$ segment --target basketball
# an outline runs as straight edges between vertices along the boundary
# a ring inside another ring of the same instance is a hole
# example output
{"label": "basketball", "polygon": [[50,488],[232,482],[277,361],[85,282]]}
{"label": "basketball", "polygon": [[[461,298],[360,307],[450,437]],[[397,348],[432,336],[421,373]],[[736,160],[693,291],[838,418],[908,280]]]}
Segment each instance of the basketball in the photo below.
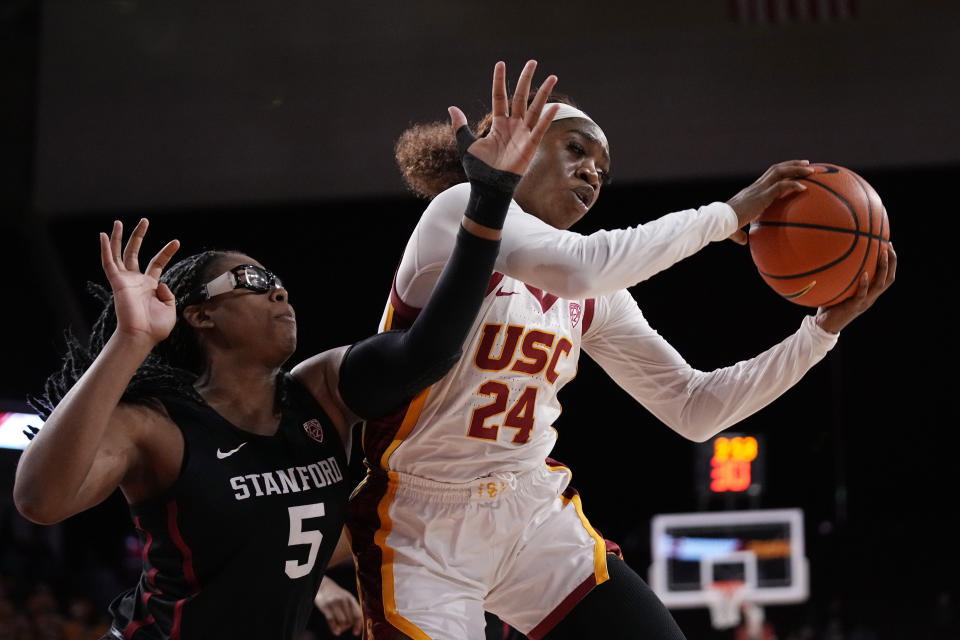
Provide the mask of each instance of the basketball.
{"label": "basketball", "polygon": [[846,168],[832,164],[812,163],[826,170],[798,179],[808,188],[804,191],[776,200],[749,228],[749,243],[752,259],[762,278],[774,291],[791,302],[808,307],[832,306],[850,297],[856,292],[861,274],[866,270],[873,279],[880,250],[889,242],[890,232],[886,211],[878,194],[861,176]]}

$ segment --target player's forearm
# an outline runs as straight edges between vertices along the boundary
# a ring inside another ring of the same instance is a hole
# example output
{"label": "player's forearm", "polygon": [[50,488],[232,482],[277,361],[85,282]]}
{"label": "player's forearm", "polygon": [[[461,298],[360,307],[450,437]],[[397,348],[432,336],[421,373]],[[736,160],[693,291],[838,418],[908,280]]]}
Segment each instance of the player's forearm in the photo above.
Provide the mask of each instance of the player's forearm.
{"label": "player's forearm", "polygon": [[487,167],[479,179],[471,178],[469,196],[454,243],[454,247],[425,305],[409,328],[401,332],[390,332],[369,338],[353,346],[346,354],[341,364],[339,389],[341,396],[353,412],[362,417],[373,417],[383,415],[441,378],[460,357],[463,343],[472,327],[484,299],[499,248],[499,241],[494,238],[502,227],[519,176]]}
{"label": "player's forearm", "polygon": [[513,208],[506,221],[497,269],[524,282],[565,298],[578,299],[602,295],[633,286],[695,253],[711,242],[727,238],[736,229],[736,216],[726,204],[714,203],[698,209],[674,212],[647,223],[626,229],[604,230],[585,236],[551,227]]}
{"label": "player's forearm", "polygon": [[472,235],[482,239],[497,241],[501,240],[502,232],[502,227],[494,228],[480,224],[468,218],[464,217],[461,224],[465,231]]}
{"label": "player's forearm", "polygon": [[74,513],[76,496],[87,479],[110,419],[132,377],[149,352],[149,346],[114,334],[90,367],[57,405],[39,432],[23,453],[17,467],[13,496],[17,508],[26,518],[43,523],[56,522]]}
{"label": "player's forearm", "polygon": [[689,384],[689,396],[676,411],[670,425],[677,432],[692,440],[703,441],[757,412],[778,398],[799,382],[808,371],[823,358],[836,342],[836,337],[816,327],[812,316],[807,316],[799,330],[785,340],[753,358],[710,372],[696,372]]}

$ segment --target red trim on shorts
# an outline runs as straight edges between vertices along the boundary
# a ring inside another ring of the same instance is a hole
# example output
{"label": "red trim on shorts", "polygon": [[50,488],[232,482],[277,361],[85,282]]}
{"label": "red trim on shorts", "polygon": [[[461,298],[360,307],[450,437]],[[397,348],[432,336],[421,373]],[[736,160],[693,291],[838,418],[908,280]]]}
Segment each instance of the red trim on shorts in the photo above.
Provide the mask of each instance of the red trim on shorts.
{"label": "red trim on shorts", "polygon": [[572,592],[534,628],[525,635],[531,640],[539,640],[559,623],[573,608],[582,599],[597,585],[595,575],[591,575]]}
{"label": "red trim on shorts", "polygon": [[[183,538],[177,523],[178,507],[176,501],[172,500],[166,504],[168,534],[182,556],[182,571],[190,589],[190,595],[175,601],[173,623],[169,635],[169,640],[179,640],[181,632],[182,609],[187,600],[199,593],[200,587],[192,563],[192,550]],[[154,539],[151,533],[143,528],[139,517],[134,517],[134,526],[145,534],[145,542],[141,553],[144,567],[149,569],[146,574],[146,581],[150,587],[149,591],[144,591],[141,598],[143,604],[146,609],[152,596],[164,593],[155,582],[159,570],[153,566],[149,556]],[[131,639],[139,629],[156,623],[156,619],[149,612],[146,617],[130,622],[123,631],[124,638]]]}
{"label": "red trim on shorts", "polygon": [[151,615],[146,619],[131,623],[124,629],[124,638],[131,639],[136,632],[142,627],[154,624],[155,620]]}
{"label": "red trim on shorts", "polygon": [[[526,635],[531,640],[539,640],[552,629],[598,584],[596,573],[593,573],[576,588],[552,611]],[[614,542],[604,538],[595,527],[594,532],[603,539],[606,553],[616,555],[622,558],[620,547]],[[545,460],[546,465],[550,467],[562,468],[572,473],[567,465],[548,456]],[[568,485],[563,494],[568,499],[572,500],[578,493],[574,487]]]}
{"label": "red trim on shorts", "polygon": [[350,540],[355,559],[360,603],[364,620],[363,638],[375,638],[379,640],[398,640],[409,638],[395,628],[387,619],[383,599],[384,588],[381,569],[384,561],[382,551],[375,541],[375,537],[382,525],[378,509],[381,501],[385,498],[389,488],[389,476],[381,471],[373,470],[351,497],[347,507],[347,523],[351,534]]}
{"label": "red trim on shorts", "polygon": [[[141,628],[154,624],[156,621],[152,615],[148,615],[147,617],[134,621],[127,625],[124,631],[124,638],[131,639],[136,632]],[[148,594],[143,597],[144,604],[146,604],[150,594]]]}
{"label": "red trim on shorts", "polygon": [[[604,538],[605,548],[607,554],[614,555],[618,557],[619,559],[624,560],[624,556],[620,547],[617,543],[608,539]],[[599,531],[595,529],[599,535],[603,536]]]}

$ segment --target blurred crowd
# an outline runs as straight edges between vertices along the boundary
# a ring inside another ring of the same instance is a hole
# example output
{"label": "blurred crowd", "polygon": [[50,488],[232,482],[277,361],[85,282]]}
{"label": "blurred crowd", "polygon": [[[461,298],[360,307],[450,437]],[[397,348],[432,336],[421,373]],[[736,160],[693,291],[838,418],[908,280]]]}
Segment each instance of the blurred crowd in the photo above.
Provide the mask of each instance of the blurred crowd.
{"label": "blurred crowd", "polygon": [[[107,608],[111,600],[139,578],[140,548],[137,539],[129,533],[103,530],[102,535],[91,535],[90,523],[79,523],[76,531],[68,524],[44,528],[26,521],[8,504],[0,504],[0,640],[99,640],[109,628]],[[767,608],[763,628],[751,634],[746,625],[720,632],[711,628],[706,610],[675,612],[689,640],[960,640],[960,615],[955,590],[942,590],[929,602],[922,604],[905,592],[893,599],[901,603],[902,611],[892,611],[889,605],[881,602],[865,609],[862,603],[854,607],[839,597],[822,603],[814,599],[802,605]],[[300,640],[328,640],[335,637],[318,611]],[[333,568],[329,575],[345,588],[352,589],[352,569],[348,566]],[[522,635],[495,633],[496,637],[520,640]],[[348,631],[341,638],[353,637]]]}
{"label": "blurred crowd", "polygon": [[60,596],[52,585],[44,583],[31,584],[22,596],[17,595],[18,585],[6,576],[0,575],[0,640],[98,640],[109,630],[109,623],[104,610],[98,608],[91,597],[78,594]]}
{"label": "blurred crowd", "polygon": [[[99,640],[110,629],[108,607],[113,598],[136,583],[139,577],[141,547],[130,526],[117,525],[125,507],[120,500],[111,500],[87,514],[80,514],[59,525],[46,527],[33,524],[22,518],[10,503],[0,499],[0,640]],[[330,631],[324,616],[317,610],[301,640],[329,640],[336,637]],[[327,573],[348,590],[354,585],[351,566],[332,567]],[[347,632],[342,638],[352,637]]]}

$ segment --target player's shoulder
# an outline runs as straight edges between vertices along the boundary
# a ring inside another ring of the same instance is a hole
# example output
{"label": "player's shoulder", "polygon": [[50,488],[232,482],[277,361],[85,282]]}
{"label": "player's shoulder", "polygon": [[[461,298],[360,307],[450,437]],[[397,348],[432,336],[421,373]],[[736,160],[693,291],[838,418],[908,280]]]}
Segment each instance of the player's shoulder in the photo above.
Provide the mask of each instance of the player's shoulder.
{"label": "player's shoulder", "polygon": [[462,182],[454,185],[442,191],[434,197],[431,203],[442,202],[451,199],[461,199],[469,197],[470,189],[470,184],[467,182]]}
{"label": "player's shoulder", "polygon": [[356,417],[340,395],[339,388],[341,369],[346,355],[354,345],[346,345],[326,350],[307,359],[293,368],[287,378],[289,384],[301,390],[300,397],[303,401],[307,397],[320,408],[333,423],[339,434],[342,442],[348,442],[349,430],[356,421]]}
{"label": "player's shoulder", "polygon": [[[452,238],[458,228],[469,198],[470,188],[468,183],[461,183],[453,186],[441,192],[429,202],[416,225],[417,229],[411,240],[421,251],[425,242],[428,246],[438,244],[443,245],[447,243],[446,239]],[[408,251],[412,247],[408,244]]]}
{"label": "player's shoulder", "polygon": [[469,183],[460,183],[450,187],[436,195],[429,203],[424,212],[423,219],[429,219],[439,217],[444,217],[462,214],[470,195],[470,188]]}
{"label": "player's shoulder", "polygon": [[344,345],[339,347],[329,349],[310,357],[293,367],[288,376],[289,383],[298,385],[308,392],[322,406],[327,402],[332,392],[337,386],[339,380],[340,368],[345,355],[353,345]]}
{"label": "player's shoulder", "polygon": [[[460,221],[471,195],[471,186],[467,181],[452,186],[441,192],[430,201],[421,219],[421,225],[437,223],[447,224],[451,220]],[[527,214],[515,200],[511,200],[509,205],[507,218],[515,223],[520,220],[527,224],[541,225],[557,231],[534,216]]]}
{"label": "player's shoulder", "polygon": [[610,322],[635,321],[646,322],[635,297],[626,289],[620,289],[612,292],[597,296],[592,299],[593,323],[596,330]]}

